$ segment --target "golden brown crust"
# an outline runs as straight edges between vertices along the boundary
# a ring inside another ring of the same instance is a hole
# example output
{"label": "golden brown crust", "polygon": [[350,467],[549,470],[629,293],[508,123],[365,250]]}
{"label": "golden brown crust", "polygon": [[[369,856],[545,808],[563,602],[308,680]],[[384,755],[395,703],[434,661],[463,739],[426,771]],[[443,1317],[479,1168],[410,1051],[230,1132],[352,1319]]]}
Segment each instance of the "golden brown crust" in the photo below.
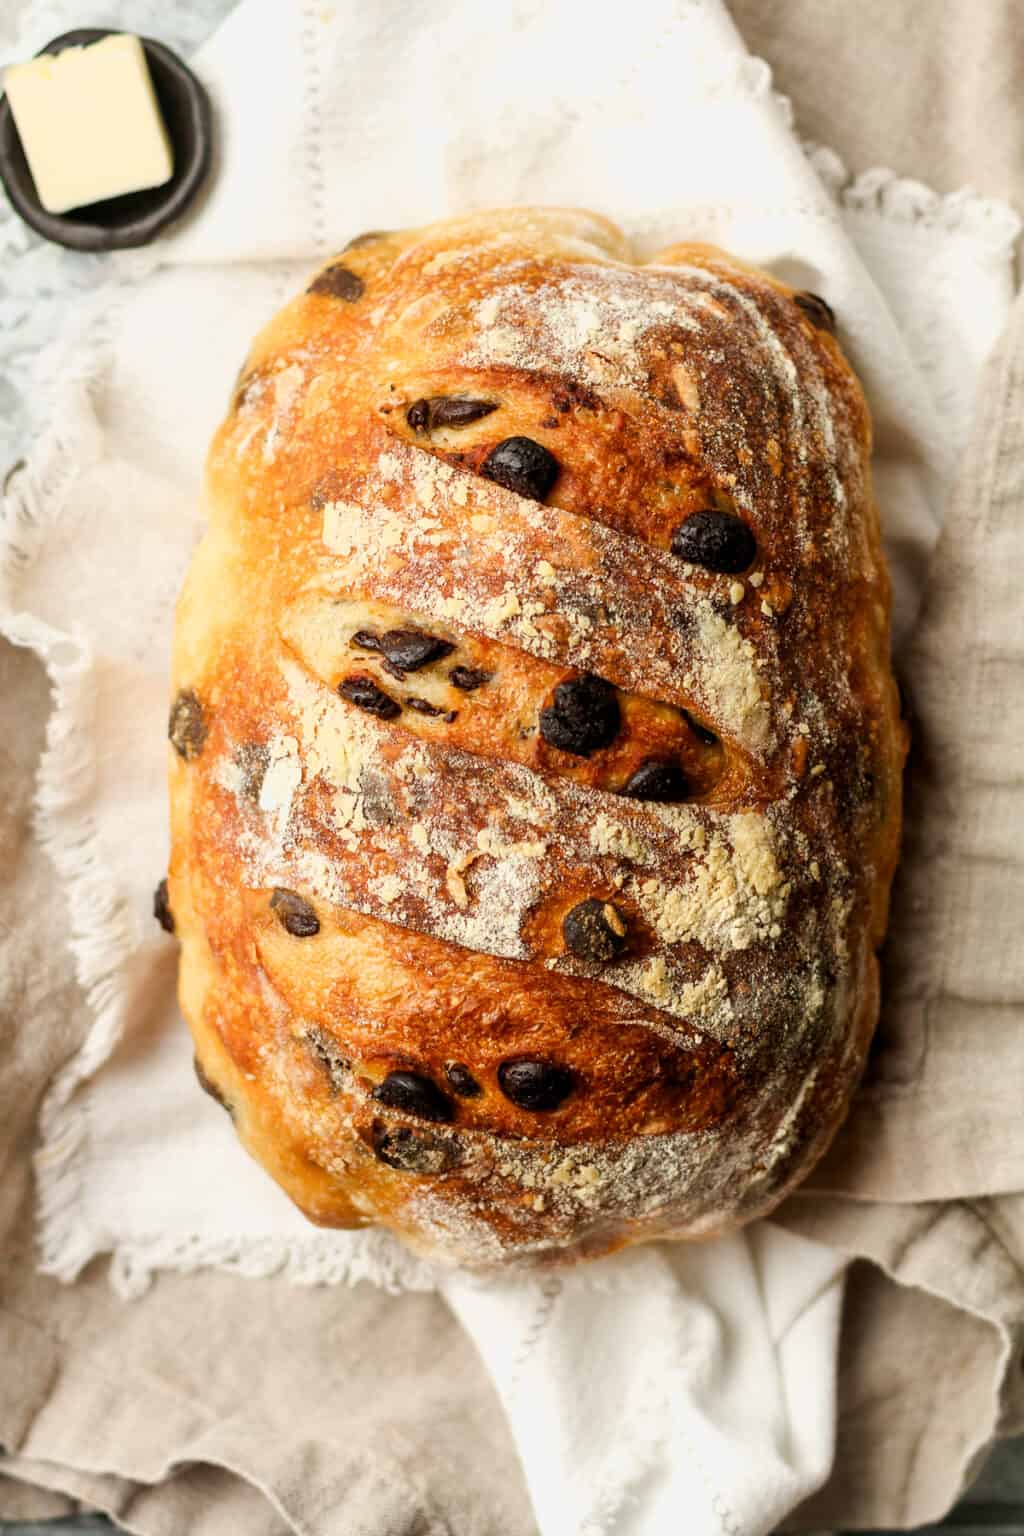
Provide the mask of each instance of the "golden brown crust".
{"label": "golden brown crust", "polygon": [[[889,594],[869,476],[870,424],[862,394],[820,310],[717,250],[682,245],[637,268],[615,228],[583,211],[517,209],[355,242],[257,337],[208,460],[209,527],[180,601],[174,661],[170,902],[182,943],[181,994],[205,1075],[230,1104],[241,1139],[312,1219],[326,1225],[386,1224],[426,1251],[474,1265],[576,1256],[663,1234],[706,1236],[771,1208],[821,1154],[844,1115],[877,1015],[877,960],[898,844],[904,733],[889,667]],[[706,541],[734,540],[722,559]]]}

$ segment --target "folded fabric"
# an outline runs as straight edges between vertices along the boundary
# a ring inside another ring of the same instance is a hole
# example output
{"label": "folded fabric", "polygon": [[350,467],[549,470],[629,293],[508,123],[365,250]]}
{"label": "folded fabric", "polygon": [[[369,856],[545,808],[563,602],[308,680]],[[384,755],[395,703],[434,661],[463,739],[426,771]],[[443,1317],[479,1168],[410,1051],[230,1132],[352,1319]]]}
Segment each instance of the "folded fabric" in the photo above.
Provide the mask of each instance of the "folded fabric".
{"label": "folded fabric", "polygon": [[527,1287],[514,1281],[482,1284],[460,1273],[441,1278],[441,1292],[480,1350],[508,1416],[541,1532],[614,1532],[616,1536],[674,1536],[682,1522],[693,1532],[770,1531],[804,1496],[824,1483],[832,1461],[835,1425],[835,1367],[845,1258],[837,1252],[760,1222],[749,1233],[698,1245],[660,1245],[653,1251],[632,1250],[601,1262],[599,1280],[577,1269]]}

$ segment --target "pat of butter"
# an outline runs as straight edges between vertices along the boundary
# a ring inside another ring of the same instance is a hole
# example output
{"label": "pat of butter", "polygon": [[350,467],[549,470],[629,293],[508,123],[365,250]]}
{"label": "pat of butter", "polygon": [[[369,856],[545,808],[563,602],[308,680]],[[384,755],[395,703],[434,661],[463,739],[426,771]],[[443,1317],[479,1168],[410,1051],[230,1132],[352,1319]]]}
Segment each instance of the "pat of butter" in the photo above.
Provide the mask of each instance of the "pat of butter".
{"label": "pat of butter", "polygon": [[109,198],[162,185],[173,176],[173,155],[139,37],[121,33],[9,67],[4,73],[4,87],[40,202],[47,211],[57,214]]}

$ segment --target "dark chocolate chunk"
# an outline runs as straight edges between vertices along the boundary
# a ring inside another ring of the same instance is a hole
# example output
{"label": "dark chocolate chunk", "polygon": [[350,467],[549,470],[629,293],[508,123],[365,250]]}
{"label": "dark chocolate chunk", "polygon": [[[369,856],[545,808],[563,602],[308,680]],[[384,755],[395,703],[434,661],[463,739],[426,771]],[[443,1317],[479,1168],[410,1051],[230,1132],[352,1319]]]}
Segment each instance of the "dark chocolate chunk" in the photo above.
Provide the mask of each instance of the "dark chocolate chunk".
{"label": "dark chocolate chunk", "polygon": [[682,709],[681,713],[692,731],[703,744],[710,746],[716,746],[719,742],[718,736],[698,720],[687,709]]}
{"label": "dark chocolate chunk", "polygon": [[196,693],[191,689],[179,692],[172,707],[169,718],[168,735],[174,748],[183,760],[192,761],[200,755],[207,737],[207,727],[202,706]]}
{"label": "dark chocolate chunk", "polygon": [[405,671],[395,665],[386,659],[382,659],[381,664],[382,670],[388,675],[399,681],[405,681],[406,675]]}
{"label": "dark chocolate chunk", "polygon": [[410,428],[418,434],[426,433],[430,427],[430,400],[426,398],[420,398],[407,408],[406,415],[406,421]]}
{"label": "dark chocolate chunk", "polygon": [[313,1056],[329,1078],[332,1092],[335,1095],[347,1086],[351,1065],[350,1059],[341,1051],[336,1041],[325,1031],[316,1026],[306,1026],[301,1038]]}
{"label": "dark chocolate chunk", "polygon": [[349,268],[338,262],[323,269],[308,287],[307,293],[334,297],[347,302],[355,302],[361,297],[365,289],[364,281]]}
{"label": "dark chocolate chunk", "polygon": [[443,427],[456,428],[468,425],[489,415],[499,407],[497,402],[461,397],[435,397],[430,400],[430,429],[443,428]]}
{"label": "dark chocolate chunk", "polygon": [[450,654],[454,649],[453,643],[414,628],[388,630],[381,634],[366,630],[355,631],[350,642],[360,648],[377,651],[384,656],[390,669],[399,675],[418,670]]}
{"label": "dark chocolate chunk", "polygon": [[286,931],[294,937],[303,938],[314,936],[320,931],[320,921],[313,906],[296,892],[283,888],[275,888],[270,900],[270,907]]}
{"label": "dark chocolate chunk", "polygon": [[830,305],[819,295],[809,292],[802,292],[794,295],[794,302],[808,317],[815,328],[835,334],[836,326],[835,314]]}
{"label": "dark chocolate chunk", "polygon": [[491,680],[493,674],[484,670],[471,668],[463,666],[457,666],[450,671],[448,675],[449,680],[453,686],[462,691],[472,691]]}
{"label": "dark chocolate chunk", "polygon": [[569,1095],[575,1085],[572,1071],[562,1065],[527,1059],[516,1059],[502,1063],[498,1070],[498,1080],[502,1091],[513,1103],[526,1110],[541,1112],[557,1109]]}
{"label": "dark chocolate chunk", "polygon": [[400,1171],[426,1175],[436,1175],[446,1172],[459,1162],[459,1149],[451,1139],[435,1136],[405,1127],[390,1127],[378,1120],[372,1127],[372,1144],[376,1157],[386,1165]]}
{"label": "dark chocolate chunk", "polygon": [[153,915],[160,925],[167,933],[174,934],[175,930],[175,921],[169,905],[168,886],[167,878],[163,878],[155,889],[153,897]]}
{"label": "dark chocolate chunk", "polygon": [[[0,179],[17,214],[43,237],[69,249],[99,251],[137,247],[150,242],[166,225],[179,218],[195,197],[211,166],[213,134],[212,107],[204,86],[177,55],[161,43],[146,37],[140,39],[159,108],[173,151],[173,173],[169,181],[160,186],[111,197],[65,213],[50,213],[42,207],[7,98],[0,98]],[[108,28],[80,28],[53,39],[40,51],[54,55],[69,47],[89,45],[112,34]]]}
{"label": "dark chocolate chunk", "polygon": [[373,1098],[379,1102],[402,1112],[435,1122],[447,1122],[453,1119],[454,1111],[451,1102],[445,1093],[429,1078],[422,1074],[406,1070],[397,1070],[390,1073],[373,1091]]}
{"label": "dark chocolate chunk", "polygon": [[642,800],[665,803],[679,802],[687,798],[690,788],[685,775],[679,765],[672,759],[646,758],[634,771],[620,793],[627,797]]}
{"label": "dark chocolate chunk", "polygon": [[446,1065],[445,1071],[449,1084],[454,1092],[461,1097],[468,1098],[473,1098],[481,1096],[483,1090],[466,1065],[462,1063],[454,1062]]}
{"label": "dark chocolate chunk", "polygon": [[524,497],[542,502],[550,490],[559,472],[558,462],[548,449],[526,436],[513,436],[498,443],[490,452],[480,466],[480,473],[496,483]]}
{"label": "dark chocolate chunk", "polygon": [[406,418],[408,425],[415,431],[421,434],[445,427],[456,428],[468,425],[490,414],[498,408],[497,402],[454,396],[438,396],[419,399],[407,409]]}
{"label": "dark chocolate chunk", "polygon": [[458,712],[454,710],[445,711],[426,700],[417,696],[410,696],[405,701],[406,706],[427,717],[439,717],[446,723],[452,723],[457,717]]}
{"label": "dark chocolate chunk", "polygon": [[194,1055],[193,1060],[194,1071],[198,1082],[203,1091],[230,1114],[234,1113],[229,1103],[215,1083],[208,1076],[202,1064],[198,1055]]}
{"label": "dark chocolate chunk", "polygon": [[379,646],[381,652],[392,666],[403,672],[416,671],[450,654],[454,649],[454,645],[448,641],[419,630],[411,628],[389,630],[380,637]]}
{"label": "dark chocolate chunk", "polygon": [[620,725],[620,710],[615,689],[609,682],[593,674],[585,674],[556,685],[552,703],[540,712],[540,733],[548,745],[584,758],[610,745],[617,735]]}
{"label": "dark chocolate chunk", "polygon": [[394,719],[401,711],[401,705],[381,689],[371,678],[364,675],[356,675],[345,679],[340,685],[338,691],[341,696],[361,709],[381,719]]}
{"label": "dark chocolate chunk", "polygon": [[604,964],[614,959],[622,953],[627,943],[626,927],[618,910],[612,903],[595,898],[588,898],[571,909],[563,920],[562,930],[567,949],[576,957]]}
{"label": "dark chocolate chunk", "polygon": [[685,561],[700,565],[717,573],[736,574],[746,570],[753,562],[757,553],[756,541],[750,527],[738,515],[725,511],[708,509],[692,514],[677,527],[672,538],[672,553]]}

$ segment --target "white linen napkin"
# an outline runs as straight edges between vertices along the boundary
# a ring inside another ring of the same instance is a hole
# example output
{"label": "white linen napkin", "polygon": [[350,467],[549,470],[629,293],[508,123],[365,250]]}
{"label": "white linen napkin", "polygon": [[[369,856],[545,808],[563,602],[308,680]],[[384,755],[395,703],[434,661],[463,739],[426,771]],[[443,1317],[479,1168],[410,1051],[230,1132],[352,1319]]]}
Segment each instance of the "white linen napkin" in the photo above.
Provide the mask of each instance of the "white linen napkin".
{"label": "white linen napkin", "polygon": [[619,221],[642,257],[681,237],[713,240],[829,298],[876,415],[876,480],[896,583],[899,635],[907,633],[967,422],[978,369],[1009,312],[1016,219],[1004,208],[967,195],[943,200],[881,172],[850,184],[832,155],[802,149],[763,64],[749,58],[719,0],[636,0],[630,10],[521,0],[495,12],[466,0],[383,0],[372,6],[245,0],[194,62],[217,102],[221,161],[211,195],[175,236],[115,264],[118,279],[40,369],[50,425],[6,498],[7,548],[0,556],[0,628],[45,658],[56,698],[38,794],[40,830],[68,886],[72,948],[95,1018],[86,1047],[55,1084],[43,1110],[38,1164],[44,1268],[70,1281],[96,1253],[111,1253],[114,1284],[132,1296],[157,1268],[211,1265],[314,1282],[368,1279],[394,1286],[439,1286],[478,1346],[507,1409],[544,1536],[619,1536],[766,1531],[826,1478],[832,1456],[841,1260],[766,1223],[717,1244],[633,1251],[555,1278],[488,1284],[433,1272],[383,1234],[314,1231],[238,1147],[225,1120],[196,1090],[173,993],[175,952],[150,917],[151,891],[166,865],[165,741],[171,605],[199,530],[201,456],[252,334],[301,280],[311,262],[362,229],[412,224],[477,206],[539,201],[590,206]]}
{"label": "white linen napkin", "polygon": [[440,1288],[475,1342],[503,1399],[542,1536],[680,1536],[737,1536],[768,1531],[824,1480],[832,1466],[835,1430],[836,1368],[844,1261],[840,1255],[764,1221],[743,1233],[708,1243],[626,1251],[594,1265],[593,1276],[579,1269],[526,1286],[516,1282],[482,1285],[463,1275],[449,1277]]}

